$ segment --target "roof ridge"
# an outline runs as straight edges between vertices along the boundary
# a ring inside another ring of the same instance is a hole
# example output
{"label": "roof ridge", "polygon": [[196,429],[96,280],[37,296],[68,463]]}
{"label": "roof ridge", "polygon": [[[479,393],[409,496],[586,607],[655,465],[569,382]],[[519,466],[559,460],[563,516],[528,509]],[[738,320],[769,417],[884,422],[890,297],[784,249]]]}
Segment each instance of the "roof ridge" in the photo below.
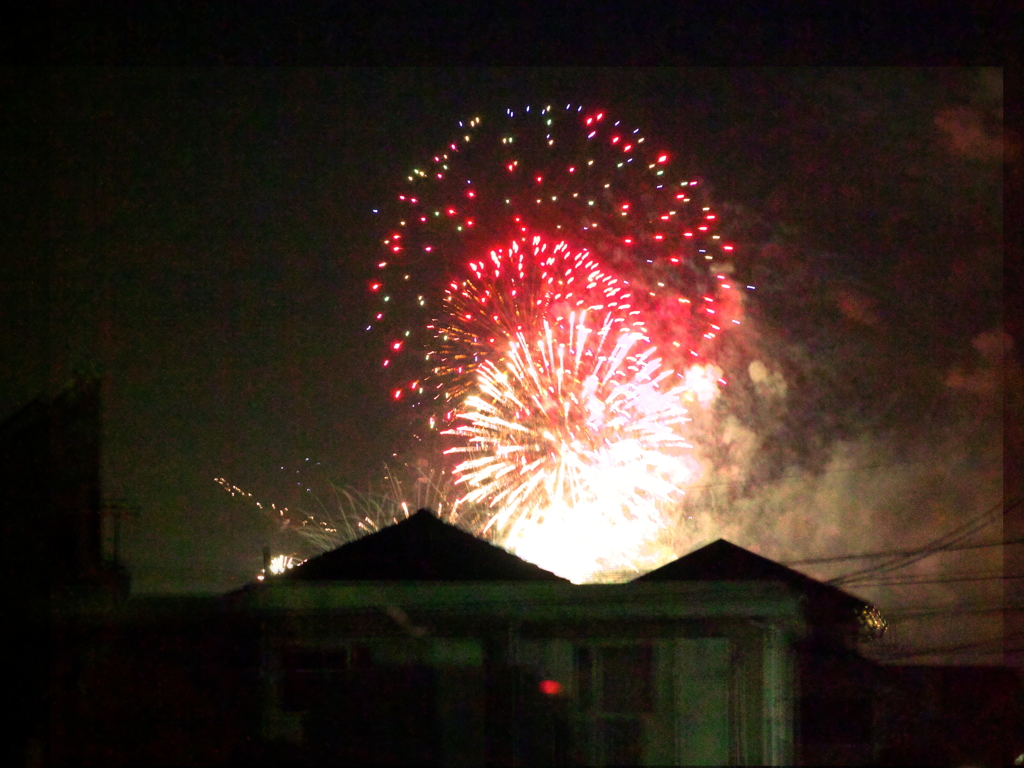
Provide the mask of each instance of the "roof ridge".
{"label": "roof ridge", "polygon": [[287,572],[278,578],[293,580],[418,580],[444,581],[545,580],[566,581],[560,577],[524,560],[500,547],[439,518],[431,509],[424,507],[394,524],[328,551]]}

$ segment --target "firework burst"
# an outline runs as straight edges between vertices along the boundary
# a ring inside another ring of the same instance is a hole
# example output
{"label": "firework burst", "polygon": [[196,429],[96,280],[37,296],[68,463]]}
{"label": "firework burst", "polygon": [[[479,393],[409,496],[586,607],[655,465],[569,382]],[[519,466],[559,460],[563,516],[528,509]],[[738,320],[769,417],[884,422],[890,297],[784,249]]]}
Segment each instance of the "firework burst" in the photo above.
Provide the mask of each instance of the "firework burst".
{"label": "firework burst", "polygon": [[[464,120],[447,146],[408,174],[405,184],[389,205],[381,209],[383,250],[368,289],[380,300],[367,329],[379,331],[386,348],[381,361],[392,398],[422,407],[425,418],[447,412],[465,389],[466,380],[455,386],[450,373],[479,364],[488,328],[466,328],[467,337],[438,342],[437,328],[449,325],[449,297],[462,291],[459,283],[467,264],[485,272],[491,266],[485,255],[529,232],[543,233],[550,242],[566,241],[602,265],[600,269],[628,289],[634,310],[643,310],[652,336],[664,348],[692,365],[712,362],[716,341],[724,331],[740,322],[739,291],[731,279],[733,246],[720,234],[719,217],[705,197],[699,180],[677,168],[673,157],[654,137],[603,112],[571,104],[528,106],[493,119]],[[479,312],[482,293],[468,300],[471,312]]]}
{"label": "firework burst", "polygon": [[492,250],[488,258],[468,265],[470,275],[447,285],[442,316],[428,327],[435,332],[433,379],[447,402],[458,403],[471,387],[477,370],[485,359],[498,363],[517,334],[538,328],[541,318],[557,324],[566,323],[571,312],[607,313],[617,331],[629,330],[647,339],[647,330],[638,310],[632,309],[632,299],[628,286],[605,270],[588,251],[571,249],[565,241],[549,244],[541,235],[528,236],[525,232],[507,248]]}
{"label": "firework burst", "polygon": [[[455,138],[429,161],[408,173],[407,183],[380,212],[382,249],[369,290],[380,301],[366,330],[376,330],[387,348],[380,361],[391,398],[418,407],[421,418],[407,422],[423,450],[448,440],[447,510],[450,520],[574,581],[590,579],[605,571],[637,568],[643,548],[664,529],[666,512],[700,471],[685,439],[688,406],[712,403],[722,382],[714,358],[720,334],[740,323],[742,286],[733,285],[732,250],[697,178],[674,167],[673,157],[650,136],[603,113],[570,104],[508,110],[503,119],[463,121]],[[367,495],[333,489],[339,514],[296,515],[295,529],[311,531],[321,545],[372,530],[409,513],[402,493]]]}
{"label": "firework burst", "polygon": [[[616,561],[634,561],[637,548],[662,528],[662,507],[676,498],[694,473],[682,432],[688,416],[683,405],[687,386],[673,371],[664,369],[656,351],[639,333],[621,331],[610,314],[597,322],[584,310],[560,323],[544,318],[538,328],[518,330],[502,363],[486,361],[480,365],[476,388],[456,415],[459,425],[446,431],[461,443],[446,452],[463,459],[454,469],[456,484],[465,487],[464,503],[484,503],[494,511],[488,526],[498,529],[497,539],[519,555],[580,580]],[[567,563],[571,541],[573,563]]]}

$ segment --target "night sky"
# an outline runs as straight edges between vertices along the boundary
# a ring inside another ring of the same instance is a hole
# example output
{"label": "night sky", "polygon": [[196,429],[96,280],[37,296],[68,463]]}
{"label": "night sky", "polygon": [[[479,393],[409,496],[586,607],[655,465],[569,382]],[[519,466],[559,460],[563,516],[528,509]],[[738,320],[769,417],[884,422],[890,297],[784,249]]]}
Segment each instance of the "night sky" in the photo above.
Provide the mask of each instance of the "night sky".
{"label": "night sky", "polygon": [[[741,415],[723,449],[743,452],[742,491],[696,522],[683,551],[721,536],[785,562],[923,544],[1001,503],[1000,364],[1009,341],[1002,331],[1002,78],[999,69],[790,69],[278,70],[139,69],[61,71],[52,75],[48,120],[52,268],[46,276],[11,264],[2,288],[5,326],[18,329],[3,339],[0,419],[80,370],[103,375],[105,492],[138,508],[138,517],[126,524],[124,551],[136,592],[221,592],[251,580],[274,531],[255,509],[232,498],[213,481],[221,476],[267,500],[292,500],[295,470],[309,459],[339,483],[363,487],[402,444],[405,413],[390,403],[377,372],[376,341],[363,331],[372,307],[366,287],[383,233],[370,211],[391,197],[408,170],[451,140],[457,121],[551,99],[604,107],[651,132],[705,180],[739,245],[736,261],[758,290],[746,307],[751,324],[731,363],[738,383],[755,353],[767,364],[768,377],[749,377],[722,401]],[[860,592],[884,605],[994,604],[991,591],[957,592]],[[918,577],[999,572],[998,551],[974,559],[921,566]],[[998,540],[997,524],[975,540]]]}

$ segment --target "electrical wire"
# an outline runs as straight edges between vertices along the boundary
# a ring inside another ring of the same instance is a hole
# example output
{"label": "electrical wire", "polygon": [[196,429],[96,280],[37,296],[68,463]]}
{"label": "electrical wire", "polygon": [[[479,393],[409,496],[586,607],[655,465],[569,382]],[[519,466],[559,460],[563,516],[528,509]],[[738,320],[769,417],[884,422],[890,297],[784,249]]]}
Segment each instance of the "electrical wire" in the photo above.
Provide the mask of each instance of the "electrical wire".
{"label": "electrical wire", "polygon": [[934,578],[921,578],[909,577],[902,579],[880,580],[866,580],[857,582],[857,586],[861,587],[870,586],[896,586],[969,582],[1019,580],[1024,579],[1024,575],[1015,575],[1007,576],[1000,574],[993,574],[989,575],[977,575]]}
{"label": "electrical wire", "polygon": [[952,551],[956,545],[969,538],[997,520],[1001,511],[1003,517],[1022,503],[1023,499],[1018,499],[1005,506],[1000,502],[978,516],[966,522],[944,535],[933,540],[924,546],[917,549],[913,555],[898,557],[884,563],[830,579],[827,583],[837,586],[851,585],[863,581],[865,577],[886,573],[905,568],[925,558],[940,552]]}
{"label": "electrical wire", "polygon": [[885,614],[887,622],[891,623],[935,616],[966,616],[1005,613],[1017,613],[1024,612],[1024,606],[951,606],[936,608],[907,609],[903,611],[889,612]]}
{"label": "electrical wire", "polygon": [[[899,556],[910,556],[918,554],[926,550],[918,549],[911,550],[893,550],[881,552],[844,555],[783,562],[788,567],[818,564],[828,564],[860,559],[868,559]],[[1007,541],[999,541],[944,548],[944,551],[958,551],[1020,544],[1024,544],[1024,539],[1016,539]]]}

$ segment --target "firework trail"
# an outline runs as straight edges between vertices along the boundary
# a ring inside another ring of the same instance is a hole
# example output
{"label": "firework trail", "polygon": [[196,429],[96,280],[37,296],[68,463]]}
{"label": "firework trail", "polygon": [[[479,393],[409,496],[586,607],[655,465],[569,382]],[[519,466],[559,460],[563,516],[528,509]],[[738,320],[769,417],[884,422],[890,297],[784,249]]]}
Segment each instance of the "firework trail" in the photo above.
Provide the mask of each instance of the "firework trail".
{"label": "firework trail", "polygon": [[[478,117],[462,122],[450,143],[420,167],[412,169],[390,205],[381,209],[383,250],[368,289],[380,299],[367,330],[377,330],[384,350],[380,360],[391,398],[408,402],[435,419],[450,410],[453,397],[466,389],[452,382],[452,373],[480,360],[480,343],[472,354],[438,329],[451,328],[451,297],[461,291],[460,281],[479,279],[475,272],[489,267],[488,254],[536,232],[553,244],[563,241],[573,253],[587,253],[603,273],[617,280],[635,310],[643,312],[653,341],[690,365],[714,363],[715,343],[723,331],[740,323],[742,286],[732,285],[731,246],[719,233],[719,217],[704,198],[700,181],[674,167],[671,154],[638,129],[601,112],[571,105],[530,105],[492,120]],[[465,328],[466,336],[487,336],[487,329]]]}
{"label": "firework trail", "polygon": [[443,520],[478,535],[482,535],[487,513],[479,505],[462,504],[451,483],[450,473],[430,467],[425,461],[398,467],[385,466],[381,487],[364,490],[340,486],[315,470],[320,464],[295,471],[301,478],[299,500],[288,505],[258,501],[252,493],[219,477],[213,479],[233,497],[240,498],[254,505],[275,528],[277,548],[288,552],[274,556],[271,565],[271,573],[280,572],[323,552],[329,551],[405,519],[418,509],[429,508]]}

